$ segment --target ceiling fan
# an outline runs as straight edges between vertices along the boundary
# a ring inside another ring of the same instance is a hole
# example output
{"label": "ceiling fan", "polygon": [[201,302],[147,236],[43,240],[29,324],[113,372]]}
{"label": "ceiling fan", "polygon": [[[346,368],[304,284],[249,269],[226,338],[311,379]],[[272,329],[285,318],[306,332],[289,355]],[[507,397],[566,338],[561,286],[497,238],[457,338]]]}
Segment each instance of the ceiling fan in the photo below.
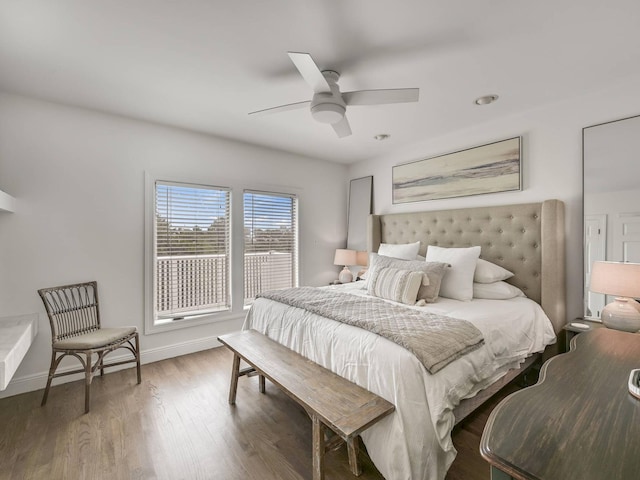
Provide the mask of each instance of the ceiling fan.
{"label": "ceiling fan", "polygon": [[337,83],[341,74],[332,70],[320,70],[309,53],[287,52],[290,58],[304,79],[312,87],[314,94],[312,100],[283,105],[253,112],[249,115],[256,115],[281,112],[310,106],[311,116],[318,122],[331,124],[338,137],[342,138],[352,134],[351,128],[345,115],[347,106],[358,105],[370,105],[417,102],[419,97],[419,88],[386,89],[372,90],[361,90],[341,93]]}

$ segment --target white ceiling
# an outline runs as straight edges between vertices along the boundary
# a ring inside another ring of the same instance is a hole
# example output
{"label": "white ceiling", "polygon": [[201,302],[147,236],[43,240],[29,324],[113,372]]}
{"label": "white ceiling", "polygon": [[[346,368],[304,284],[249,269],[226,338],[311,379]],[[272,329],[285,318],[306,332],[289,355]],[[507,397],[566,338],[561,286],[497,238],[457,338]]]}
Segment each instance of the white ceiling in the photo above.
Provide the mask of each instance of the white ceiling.
{"label": "white ceiling", "polygon": [[[614,85],[620,79],[640,73],[640,0],[499,0],[489,1],[467,0],[270,0],[0,0],[0,90],[160,123],[344,163],[375,157],[412,143]],[[311,91],[287,56],[286,51],[310,52],[320,68],[339,70],[341,90],[420,87],[420,103],[349,108],[347,113],[354,135],[339,140],[330,126],[316,123],[305,109],[258,117],[247,116],[250,111],[311,99]],[[484,94],[499,94],[498,103],[477,107],[472,100]],[[373,136],[384,132],[392,136],[385,142],[374,141]]]}

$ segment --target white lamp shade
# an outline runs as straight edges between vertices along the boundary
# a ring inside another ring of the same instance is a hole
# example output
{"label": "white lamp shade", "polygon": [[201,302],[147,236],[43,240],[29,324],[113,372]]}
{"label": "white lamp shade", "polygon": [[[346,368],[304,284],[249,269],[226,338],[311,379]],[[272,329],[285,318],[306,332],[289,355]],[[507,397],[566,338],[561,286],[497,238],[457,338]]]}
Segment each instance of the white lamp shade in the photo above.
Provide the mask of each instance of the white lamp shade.
{"label": "white lamp shade", "polygon": [[355,250],[345,249],[336,249],[334,260],[334,264],[337,265],[349,266],[357,264],[357,255]]}
{"label": "white lamp shade", "polygon": [[611,262],[594,262],[591,275],[590,291],[617,296],[615,300],[604,307],[601,313],[601,320],[606,327],[631,332],[636,332],[640,330],[640,305],[633,298],[640,298],[640,264]]}
{"label": "white lamp shade", "polygon": [[357,251],[356,257],[356,261],[358,266],[368,266],[368,252],[366,251]]}
{"label": "white lamp shade", "polygon": [[640,298],[640,264],[632,263],[608,262],[594,262],[591,274],[590,291],[600,293],[622,297]]}

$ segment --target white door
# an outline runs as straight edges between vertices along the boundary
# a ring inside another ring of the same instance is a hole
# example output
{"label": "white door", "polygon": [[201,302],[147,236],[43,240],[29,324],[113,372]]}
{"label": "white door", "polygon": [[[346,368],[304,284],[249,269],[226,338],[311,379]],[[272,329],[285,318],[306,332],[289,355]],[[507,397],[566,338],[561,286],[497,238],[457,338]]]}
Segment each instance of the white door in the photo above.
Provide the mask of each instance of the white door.
{"label": "white door", "polygon": [[584,223],[585,235],[584,269],[585,275],[585,283],[584,287],[585,295],[584,318],[600,318],[600,313],[605,305],[605,294],[592,293],[589,289],[592,268],[594,261],[601,261],[606,259],[607,214],[593,214],[591,215],[585,215]]}
{"label": "white door", "polygon": [[640,213],[620,213],[614,219],[613,244],[613,252],[614,256],[613,261],[618,261],[636,263],[640,263]]}

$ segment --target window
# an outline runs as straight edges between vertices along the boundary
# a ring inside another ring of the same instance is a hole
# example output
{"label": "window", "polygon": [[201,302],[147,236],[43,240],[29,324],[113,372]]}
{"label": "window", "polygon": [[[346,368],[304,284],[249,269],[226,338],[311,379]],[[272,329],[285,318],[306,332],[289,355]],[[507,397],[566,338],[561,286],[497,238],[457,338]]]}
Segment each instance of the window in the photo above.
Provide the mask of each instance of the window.
{"label": "window", "polygon": [[153,324],[158,325],[191,316],[230,310],[229,274],[230,270],[230,191],[224,188],[190,184],[156,181],[154,193],[155,215],[154,223],[153,280]]}
{"label": "window", "polygon": [[298,286],[298,262],[297,199],[294,195],[260,192],[245,191],[243,200],[244,206],[244,306],[250,305],[258,293],[272,289]]}
{"label": "window", "polygon": [[298,198],[294,194],[244,190],[234,182],[224,188],[191,182],[189,177],[168,181],[146,171],[145,182],[147,205],[145,215],[145,333],[149,334],[220,321],[239,320],[245,316],[244,308],[250,305],[258,293],[271,289],[298,286]]}

